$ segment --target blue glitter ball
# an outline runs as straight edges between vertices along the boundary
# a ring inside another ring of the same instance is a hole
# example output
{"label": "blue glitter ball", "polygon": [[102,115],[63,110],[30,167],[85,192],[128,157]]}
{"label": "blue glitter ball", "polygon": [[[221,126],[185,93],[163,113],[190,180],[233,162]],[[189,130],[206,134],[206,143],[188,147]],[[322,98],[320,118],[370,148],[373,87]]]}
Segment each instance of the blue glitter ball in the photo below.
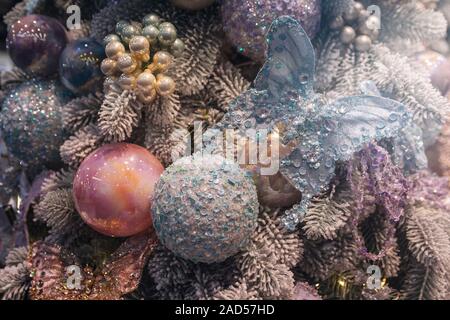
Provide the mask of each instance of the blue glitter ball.
{"label": "blue glitter ball", "polygon": [[34,172],[45,167],[53,168],[58,166],[60,161],[59,154],[59,148],[67,137],[63,128],[62,107],[71,97],[71,93],[65,89],[62,85],[55,81],[42,81],[32,80],[23,83],[14,89],[5,97],[0,114],[0,129],[3,133],[3,137],[9,151],[20,160],[28,165],[30,172]]}
{"label": "blue glitter ball", "polygon": [[156,186],[152,207],[152,214],[154,227],[161,242],[176,255],[194,262],[212,263],[223,261],[229,257],[235,255],[247,245],[251,236],[257,225],[257,219],[259,206],[256,189],[251,177],[235,163],[217,155],[207,155],[195,154],[180,159],[166,169]]}
{"label": "blue glitter ball", "polygon": [[84,94],[95,91],[101,88],[103,81],[103,74],[100,69],[101,62],[106,56],[103,46],[94,39],[90,38],[86,38],[84,39],[80,39],[68,44],[61,54],[59,65],[59,73],[61,81],[64,85],[74,93],[79,94]]}

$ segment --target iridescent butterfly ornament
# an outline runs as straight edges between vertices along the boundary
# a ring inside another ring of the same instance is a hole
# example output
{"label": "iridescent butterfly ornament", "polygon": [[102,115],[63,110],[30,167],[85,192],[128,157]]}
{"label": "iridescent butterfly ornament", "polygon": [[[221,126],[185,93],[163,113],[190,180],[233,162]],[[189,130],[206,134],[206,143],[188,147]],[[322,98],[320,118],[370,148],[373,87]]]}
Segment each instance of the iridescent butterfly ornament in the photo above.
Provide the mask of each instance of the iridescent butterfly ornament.
{"label": "iridescent butterfly ornament", "polygon": [[393,100],[371,95],[344,97],[328,103],[324,97],[315,93],[313,89],[315,66],[315,56],[314,49],[307,35],[298,22],[290,17],[283,16],[274,21],[268,33],[268,58],[257,76],[253,87],[236,98],[229,106],[229,110],[217,127],[223,129],[244,130],[250,128],[282,131],[281,142],[285,145],[293,146],[288,154],[280,160],[280,171],[302,194],[302,200],[286,212],[282,219],[288,230],[293,230],[305,215],[312,198],[328,186],[334,175],[336,163],[349,160],[353,154],[371,142],[389,139],[394,140],[399,139],[393,144],[398,149],[396,153],[414,162],[422,162],[416,166],[423,166],[424,158],[423,147],[412,145],[420,139],[420,131],[416,137],[404,137],[405,129],[414,126],[410,114],[403,105]]}

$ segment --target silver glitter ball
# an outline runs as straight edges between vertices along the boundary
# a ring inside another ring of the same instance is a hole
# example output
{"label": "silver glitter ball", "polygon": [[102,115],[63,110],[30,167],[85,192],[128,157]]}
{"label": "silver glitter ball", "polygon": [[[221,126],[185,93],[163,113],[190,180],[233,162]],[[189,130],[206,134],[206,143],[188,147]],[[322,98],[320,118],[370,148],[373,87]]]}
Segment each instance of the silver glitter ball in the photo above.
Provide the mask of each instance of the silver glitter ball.
{"label": "silver glitter ball", "polygon": [[192,156],[181,158],[165,170],[155,188],[155,193],[152,204],[152,213],[153,223],[157,234],[163,245],[180,257],[196,262],[211,263],[223,261],[229,257],[235,255],[247,245],[251,236],[257,225],[258,209],[258,204],[256,188],[251,177],[235,163],[217,155],[207,155],[196,154]]}
{"label": "silver glitter ball", "polygon": [[56,81],[42,81],[32,80],[23,83],[11,91],[8,94],[3,102],[0,114],[0,128],[9,151],[16,157],[28,165],[28,171],[35,172],[44,168],[55,168],[60,165],[59,148],[67,137],[66,133],[63,127],[63,105],[69,101],[71,97],[69,91]]}

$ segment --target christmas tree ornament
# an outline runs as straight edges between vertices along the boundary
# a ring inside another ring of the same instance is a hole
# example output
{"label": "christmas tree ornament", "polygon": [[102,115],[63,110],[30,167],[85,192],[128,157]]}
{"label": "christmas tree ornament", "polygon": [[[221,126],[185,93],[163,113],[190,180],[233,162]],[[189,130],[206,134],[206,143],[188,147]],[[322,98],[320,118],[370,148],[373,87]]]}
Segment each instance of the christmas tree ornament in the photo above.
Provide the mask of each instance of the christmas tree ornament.
{"label": "christmas tree ornament", "polygon": [[60,58],[59,74],[62,83],[75,94],[85,94],[90,92],[94,92],[100,89],[102,84],[103,76],[100,65],[105,56],[104,47],[95,40],[91,38],[85,38],[69,43],[63,51]]}
{"label": "christmas tree ornament", "polygon": [[120,87],[124,90],[130,90],[134,88],[136,82],[136,78],[134,75],[128,74],[122,74],[117,81]]}
{"label": "christmas tree ornament", "polygon": [[144,26],[153,26],[158,27],[162,20],[157,14],[152,13],[147,15],[142,19]]}
{"label": "christmas tree ornament", "polygon": [[185,45],[182,40],[178,39],[176,39],[171,46],[170,51],[174,57],[179,57],[185,49]]}
{"label": "christmas tree ornament", "polygon": [[175,89],[175,83],[172,78],[161,74],[159,74],[156,79],[156,89],[159,95],[163,96],[167,96],[171,94],[172,94]]}
{"label": "christmas tree ornament", "polygon": [[71,93],[56,81],[42,81],[32,80],[23,83],[14,89],[5,97],[0,114],[0,124],[4,139],[9,151],[20,160],[27,164],[32,171],[35,172],[45,167],[53,168],[60,166],[59,148],[67,137],[63,125],[63,105],[69,101],[71,97]]}
{"label": "christmas tree ornament", "polygon": [[435,87],[444,95],[449,91],[450,87],[450,63],[449,59],[437,52],[430,50],[425,51],[415,55],[415,59],[420,65],[424,67],[428,77],[431,81],[434,87]]}
{"label": "christmas tree ornament", "polygon": [[265,36],[273,20],[279,16],[285,15],[293,17],[299,21],[310,37],[314,37],[319,30],[321,14],[321,0],[294,0],[290,1],[280,0],[230,0],[221,2],[221,7],[222,21],[225,33],[230,41],[238,50],[242,54],[262,63],[267,47]]}
{"label": "christmas tree ornament", "polygon": [[156,26],[152,25],[147,25],[149,26],[145,26],[142,31],[142,35],[148,40],[151,45],[155,44],[158,40],[159,33],[159,29]]}
{"label": "christmas tree ornament", "polygon": [[149,60],[150,58],[149,54],[150,48],[150,44],[148,40],[143,36],[136,36],[131,39],[129,44],[130,52],[134,55],[140,58],[140,60],[144,61],[145,62]]}
{"label": "christmas tree ornament", "polygon": [[117,63],[117,61],[109,58],[105,58],[101,63],[101,70],[105,75],[110,76],[111,76],[118,72]]}
{"label": "christmas tree ornament", "polygon": [[348,160],[369,142],[390,139],[394,141],[396,156],[407,159],[421,167],[421,159],[425,158],[423,145],[417,145],[415,141],[421,141],[421,133],[412,121],[412,116],[403,105],[395,101],[376,96],[362,96],[346,97],[330,102],[314,92],[315,54],[314,49],[306,33],[297,21],[289,17],[280,17],[274,21],[267,35],[268,51],[268,58],[255,80],[253,88],[243,93],[230,104],[228,111],[216,128],[221,129],[233,129],[243,134],[250,128],[262,128],[273,131],[279,130],[282,144],[292,146],[287,154],[280,155],[280,171],[302,195],[300,203],[288,210],[283,218],[283,224],[292,231],[305,215],[312,198],[326,188],[335,174],[336,162]]}
{"label": "christmas tree ornament", "polygon": [[137,66],[137,62],[135,58],[130,54],[126,54],[121,55],[117,60],[117,66],[120,71],[125,74],[130,74],[134,72],[136,70]]}
{"label": "christmas tree ornament", "polygon": [[332,30],[340,30],[340,38],[341,42],[347,45],[354,44],[356,50],[363,52],[368,51],[371,47],[373,42],[374,42],[378,39],[381,22],[379,17],[368,12],[361,2],[354,2],[353,5],[347,7],[342,14],[331,21],[329,25]]}
{"label": "christmas tree ornament", "polygon": [[146,149],[137,145],[124,143],[105,145],[93,152],[82,162],[75,176],[73,184],[73,196],[77,210],[84,221],[95,230],[108,236],[123,237],[134,235],[149,229],[153,223],[149,213],[152,197],[155,189],[155,185],[164,169],[160,162]]}
{"label": "christmas tree ornament", "polygon": [[110,34],[106,36],[105,37],[103,40],[103,45],[106,46],[109,42],[116,41],[120,42],[121,40],[121,39],[118,35],[114,34]]}
{"label": "christmas tree ornament", "polygon": [[155,88],[156,80],[155,76],[150,72],[146,70],[146,71],[140,74],[137,78],[137,85],[138,89],[145,91],[148,88]]}
{"label": "christmas tree ornament", "polygon": [[120,56],[124,54],[126,50],[125,49],[124,45],[121,42],[117,41],[112,41],[108,43],[105,48],[105,52],[108,58],[115,60],[117,60]]}
{"label": "christmas tree ornament", "polygon": [[158,51],[155,55],[154,54],[152,66],[150,68],[154,69],[156,71],[162,72],[166,72],[170,67],[172,63],[173,59],[171,55],[168,52],[164,51]]}
{"label": "christmas tree ornament", "polygon": [[127,21],[121,20],[119,21],[118,21],[115,27],[115,33],[120,36],[122,36],[122,31],[123,33],[124,28],[130,25]]}
{"label": "christmas tree ornament", "polygon": [[216,1],[214,0],[171,0],[174,6],[175,6],[182,9],[189,10],[200,10],[206,8],[211,5]]}
{"label": "christmas tree ornament", "polygon": [[21,69],[34,75],[43,76],[48,76],[58,71],[58,63],[60,55],[66,45],[67,39],[65,29],[56,19],[41,15],[29,15],[19,19],[9,28],[6,43],[9,54],[14,63]]}
{"label": "christmas tree ornament", "polygon": [[177,38],[177,33],[176,29],[174,25],[168,22],[164,22],[159,25],[159,32],[158,39],[161,44],[166,47],[171,46]]}
{"label": "christmas tree ornament", "polygon": [[251,177],[244,172],[237,164],[218,155],[209,155],[196,154],[192,156],[181,158],[174,163],[164,172],[156,186],[156,190],[151,210],[155,229],[162,244],[178,256],[196,262],[212,263],[222,261],[242,250],[249,242],[250,236],[257,226],[258,206],[256,190]]}
{"label": "christmas tree ornament", "polygon": [[120,35],[121,35],[122,42],[123,41],[128,44],[133,37],[136,36],[140,35],[142,31],[137,27],[135,25],[129,24],[123,28]]}
{"label": "christmas tree ornament", "polygon": [[124,90],[134,90],[138,99],[142,103],[152,103],[158,95],[166,97],[175,91],[176,85],[173,79],[164,74],[173,66],[174,58],[180,56],[185,48],[185,44],[177,36],[177,30],[173,24],[163,20],[157,15],[152,13],[145,16],[142,20],[143,30],[140,23],[120,21],[116,24],[116,31],[118,35],[108,35],[104,40],[107,59],[102,60],[101,69],[104,74],[108,76],[108,84],[104,83],[104,87],[108,88],[114,83]]}

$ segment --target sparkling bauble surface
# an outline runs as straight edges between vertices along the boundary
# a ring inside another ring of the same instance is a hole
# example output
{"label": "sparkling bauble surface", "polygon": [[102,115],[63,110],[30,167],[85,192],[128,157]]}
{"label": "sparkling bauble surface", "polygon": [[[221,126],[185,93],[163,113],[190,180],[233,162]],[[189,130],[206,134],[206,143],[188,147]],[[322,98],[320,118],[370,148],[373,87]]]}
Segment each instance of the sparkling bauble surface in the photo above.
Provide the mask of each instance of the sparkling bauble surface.
{"label": "sparkling bauble surface", "polygon": [[60,78],[63,84],[74,93],[79,93],[84,94],[95,91],[101,88],[102,85],[103,75],[100,69],[101,61],[106,58],[103,46],[95,40],[91,38],[86,38],[84,39],[80,39],[68,44],[61,54],[59,66],[59,72]]}
{"label": "sparkling bauble surface", "polygon": [[109,236],[124,237],[137,234],[151,227],[152,221],[149,212],[155,185],[164,169],[160,162],[146,149],[137,145],[125,143],[116,143],[102,146],[87,157],[80,166],[76,174],[73,184],[73,194],[77,210],[85,222],[96,231]]}
{"label": "sparkling bauble surface", "polygon": [[154,226],[160,241],[170,250],[180,257],[194,261],[207,263],[220,262],[237,253],[248,244],[249,238],[257,225],[258,205],[256,189],[250,176],[245,173],[237,164],[217,155],[207,155],[196,154],[192,156],[179,159],[166,170],[157,184],[152,206],[152,214]]}
{"label": "sparkling bauble surface", "polygon": [[171,0],[172,3],[177,7],[187,10],[200,10],[205,8],[211,5],[216,1],[214,0]]}
{"label": "sparkling bauble surface", "polygon": [[293,17],[300,22],[302,26],[311,38],[319,31],[321,12],[321,0],[293,0],[289,1],[283,0],[228,0],[222,2],[221,8],[222,20],[225,32],[231,43],[244,55],[260,62],[264,60],[267,45],[265,36],[273,20],[278,17],[285,15]]}
{"label": "sparkling bauble surface", "polygon": [[432,83],[441,93],[445,95],[449,91],[450,87],[450,61],[444,56],[434,51],[430,50],[427,50],[423,52],[416,55],[416,59],[420,64],[424,66]]}
{"label": "sparkling bauble surface", "polygon": [[63,105],[69,101],[71,97],[71,93],[59,83],[55,81],[42,81],[32,80],[23,83],[14,89],[8,94],[3,102],[0,114],[0,127],[3,133],[3,137],[7,146],[9,151],[20,160],[33,167],[41,168],[45,166],[51,168],[58,165],[60,161],[59,152],[59,148],[67,137],[63,128],[63,122],[62,117],[63,109]]}
{"label": "sparkling bauble surface", "polygon": [[35,75],[43,76],[47,76],[57,72],[59,59],[61,53],[66,45],[67,38],[64,27],[55,19],[50,17],[39,15],[28,15],[16,21],[9,29],[6,42],[9,54],[14,63],[20,68]]}

